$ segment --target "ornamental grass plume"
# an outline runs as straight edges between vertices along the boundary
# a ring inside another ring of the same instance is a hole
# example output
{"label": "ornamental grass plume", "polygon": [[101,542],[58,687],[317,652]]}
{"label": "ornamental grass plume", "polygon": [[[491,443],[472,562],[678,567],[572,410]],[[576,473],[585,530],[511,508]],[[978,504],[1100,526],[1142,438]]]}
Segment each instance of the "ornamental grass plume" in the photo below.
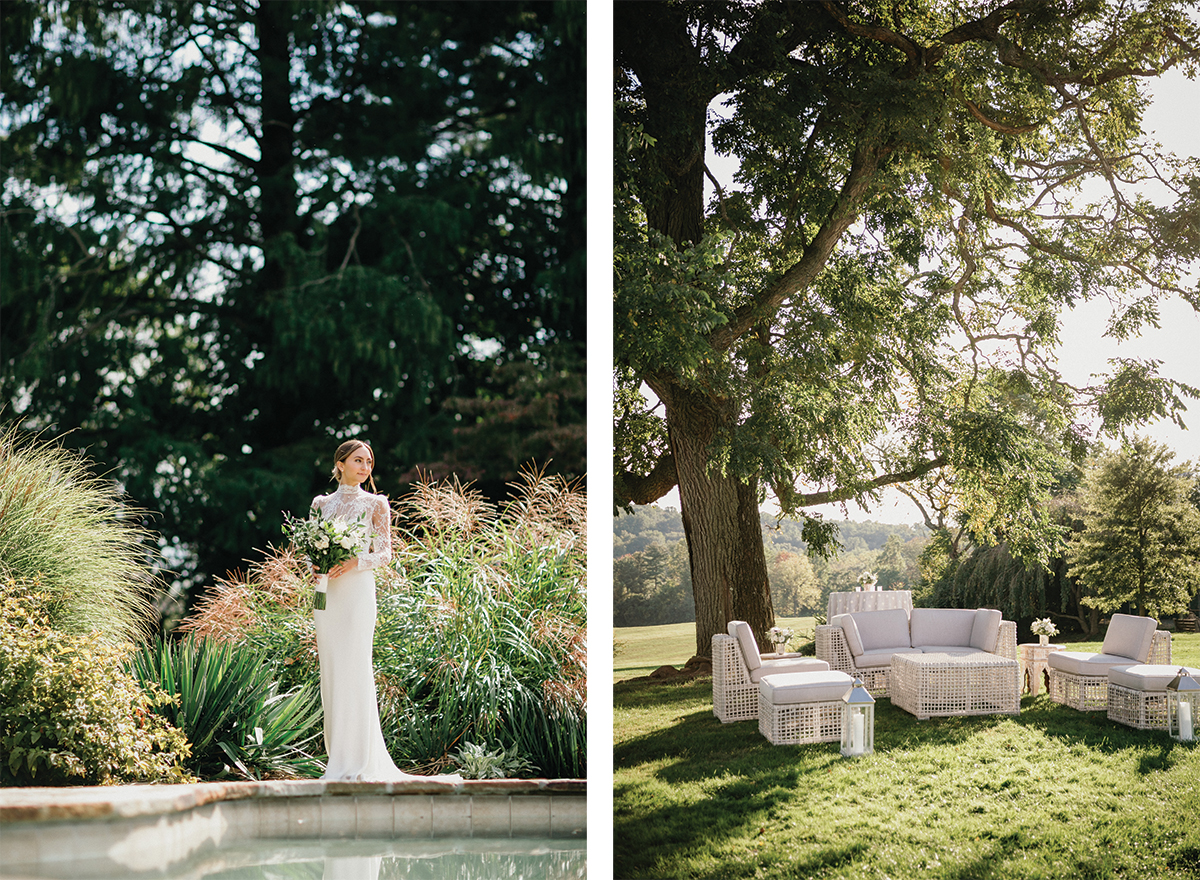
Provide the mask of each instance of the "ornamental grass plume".
{"label": "ornamental grass plume", "polygon": [[75,634],[96,633],[113,640],[136,642],[145,638],[157,617],[151,598],[156,588],[148,572],[154,557],[151,541],[153,535],[138,524],[145,512],[128,504],[114,483],[94,475],[92,462],[78,453],[29,435],[12,423],[0,427],[0,573],[24,582],[37,582],[48,605],[51,626],[57,631]]}

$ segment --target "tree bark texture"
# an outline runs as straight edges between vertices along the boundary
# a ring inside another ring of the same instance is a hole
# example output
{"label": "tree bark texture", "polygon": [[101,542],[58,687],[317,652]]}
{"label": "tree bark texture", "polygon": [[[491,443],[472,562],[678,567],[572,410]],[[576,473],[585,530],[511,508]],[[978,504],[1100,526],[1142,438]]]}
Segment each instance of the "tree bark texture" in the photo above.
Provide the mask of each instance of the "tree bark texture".
{"label": "tree bark texture", "polygon": [[666,411],[671,447],[678,474],[683,526],[688,548],[696,619],[696,654],[710,657],[712,635],[725,632],[729,620],[743,620],[750,624],[760,645],[767,643],[767,633],[774,620],[759,514],[757,486],[711,468],[708,448],[724,416],[709,398],[674,388]]}

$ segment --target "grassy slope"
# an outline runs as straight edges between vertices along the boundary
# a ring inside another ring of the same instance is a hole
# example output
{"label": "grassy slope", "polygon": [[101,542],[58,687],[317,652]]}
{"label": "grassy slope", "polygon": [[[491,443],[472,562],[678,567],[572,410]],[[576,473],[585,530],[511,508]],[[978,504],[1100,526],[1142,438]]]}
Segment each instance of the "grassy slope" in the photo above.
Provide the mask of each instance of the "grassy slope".
{"label": "grassy slope", "polygon": [[[905,878],[1198,878],[1200,867],[1200,747],[1177,744],[1163,733],[1133,730],[1108,721],[1103,713],[1079,713],[1053,703],[1044,695],[1023,698],[1021,715],[918,720],[882,700],[877,705],[875,755],[855,761],[840,758],[837,744],[772,747],[750,721],[721,725],[711,714],[711,678],[681,684],[618,683],[614,695],[614,868],[618,877]],[[634,671],[685,660],[693,646],[686,626],[617,630],[617,668]],[[1174,661],[1200,667],[1200,635],[1175,636]],[[1071,646],[1099,648],[1095,642]]]}
{"label": "grassy slope", "polygon": [[[693,623],[655,626],[614,628],[614,683],[646,675],[663,665],[681,666],[696,653],[695,627]],[[813,618],[781,618],[776,619],[776,625],[791,628],[794,635],[792,643],[793,649],[801,643],[801,636],[806,633],[810,642],[814,627]]]}

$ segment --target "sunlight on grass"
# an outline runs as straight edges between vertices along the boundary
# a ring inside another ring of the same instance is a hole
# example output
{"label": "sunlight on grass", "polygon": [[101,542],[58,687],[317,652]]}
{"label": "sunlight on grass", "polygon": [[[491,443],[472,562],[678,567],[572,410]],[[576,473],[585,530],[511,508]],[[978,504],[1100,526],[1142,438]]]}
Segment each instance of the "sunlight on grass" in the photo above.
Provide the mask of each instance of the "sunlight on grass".
{"label": "sunlight on grass", "polygon": [[[755,721],[721,724],[712,714],[710,677],[683,683],[618,683],[614,691],[614,855],[616,876],[698,878],[1040,878],[1196,878],[1200,870],[1200,747],[1177,744],[1164,733],[1132,730],[1107,720],[1104,713],[1082,713],[1054,704],[1044,695],[1023,698],[1021,715],[918,720],[882,699],[877,705],[875,754],[857,761],[840,758],[837,743],[773,747],[758,733]],[[1173,661],[1200,667],[1200,635],[1175,635]]]}

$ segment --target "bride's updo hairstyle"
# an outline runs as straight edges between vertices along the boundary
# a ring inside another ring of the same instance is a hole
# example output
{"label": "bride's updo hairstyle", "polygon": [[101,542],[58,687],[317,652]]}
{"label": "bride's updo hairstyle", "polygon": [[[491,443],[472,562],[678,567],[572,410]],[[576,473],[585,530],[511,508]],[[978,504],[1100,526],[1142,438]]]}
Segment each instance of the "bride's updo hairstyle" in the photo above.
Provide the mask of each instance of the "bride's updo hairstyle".
{"label": "bride's updo hairstyle", "polygon": [[373,471],[375,461],[373,451],[370,445],[367,441],[355,439],[344,442],[335,451],[335,461],[332,473],[332,479],[340,484],[341,469],[337,466],[346,460],[355,452],[361,448],[366,450],[367,454],[370,459],[372,468],[372,474],[368,477],[367,482],[373,494],[378,492],[373,479]]}

